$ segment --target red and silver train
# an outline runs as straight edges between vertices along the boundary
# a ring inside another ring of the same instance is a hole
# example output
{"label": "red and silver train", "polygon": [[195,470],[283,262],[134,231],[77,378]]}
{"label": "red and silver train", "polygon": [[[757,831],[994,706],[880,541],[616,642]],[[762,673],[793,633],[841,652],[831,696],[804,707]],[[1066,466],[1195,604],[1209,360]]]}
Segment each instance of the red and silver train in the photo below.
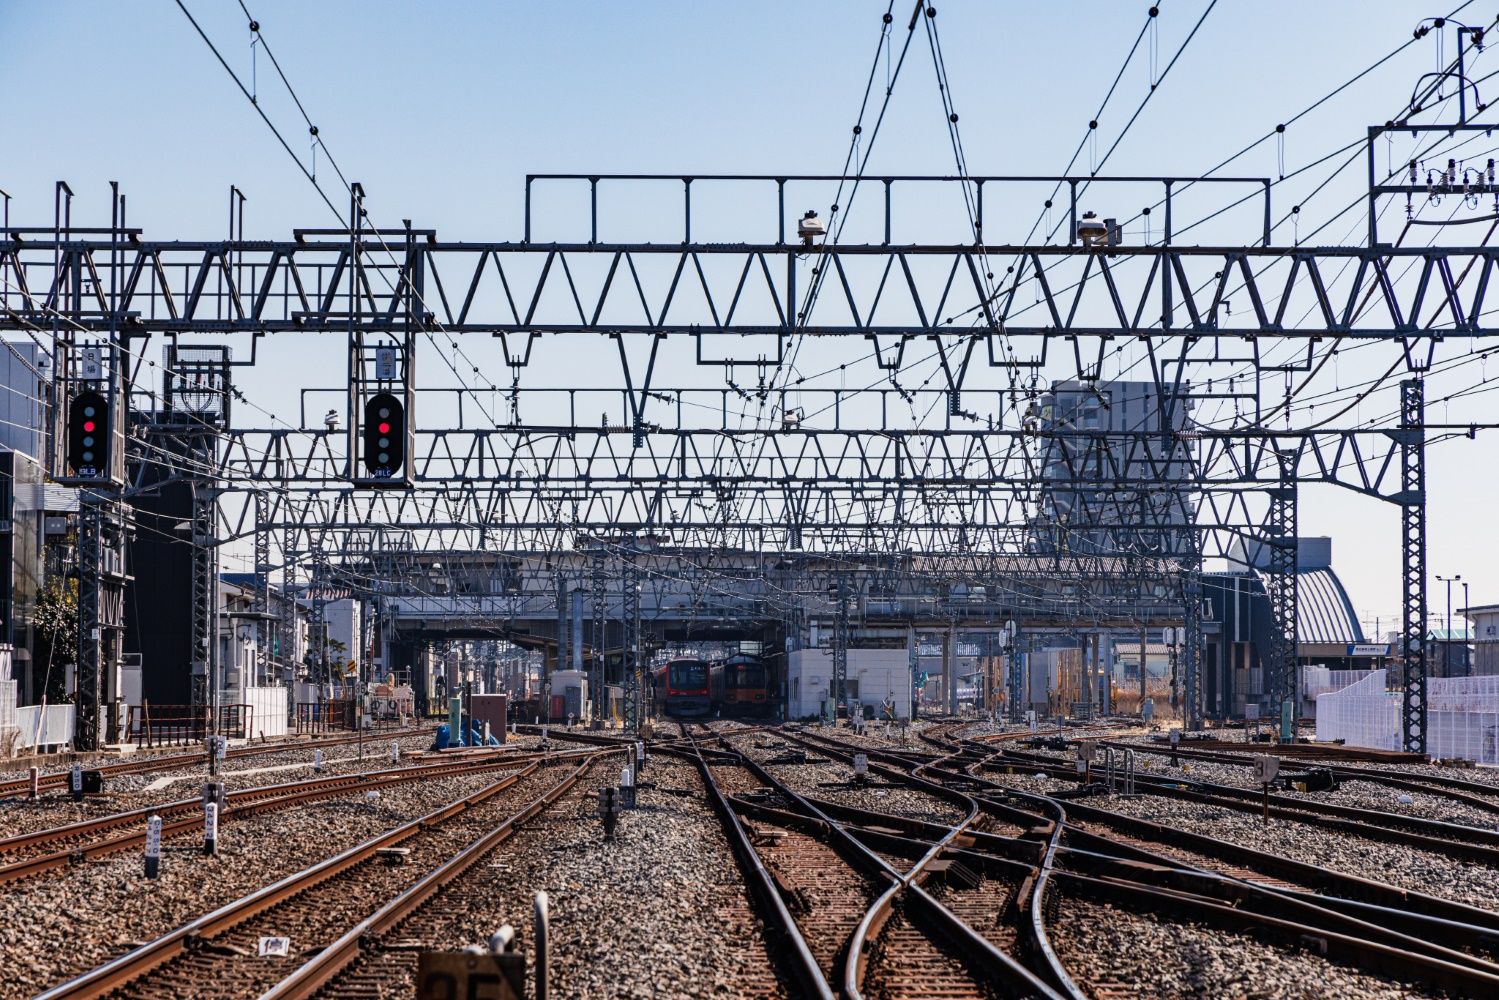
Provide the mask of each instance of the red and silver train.
{"label": "red and silver train", "polygon": [[671,717],[694,717],[720,714],[726,717],[763,717],[772,714],[775,705],[770,693],[769,673],[761,660],[753,655],[737,653],[721,661],[711,662],[696,658],[675,658],[652,671],[652,692],[656,711]]}
{"label": "red and silver train", "polygon": [[675,658],[652,670],[652,693],[656,710],[668,716],[681,717],[705,716],[711,714],[713,708],[710,693],[710,664],[705,660],[693,658]]}

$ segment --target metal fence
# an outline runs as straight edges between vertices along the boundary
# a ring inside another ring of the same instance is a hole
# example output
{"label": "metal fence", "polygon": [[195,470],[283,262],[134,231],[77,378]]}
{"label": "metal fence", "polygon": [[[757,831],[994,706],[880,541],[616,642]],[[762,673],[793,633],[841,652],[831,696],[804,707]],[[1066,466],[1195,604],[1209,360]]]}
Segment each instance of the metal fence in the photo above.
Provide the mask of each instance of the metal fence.
{"label": "metal fence", "polygon": [[[182,745],[204,741],[208,733],[209,709],[201,705],[154,705],[147,703],[128,707],[124,739],[135,741],[136,747],[151,747],[161,745]],[[253,732],[253,707],[247,704],[231,704],[219,706],[217,734],[228,738],[247,739]]]}
{"label": "metal fence", "polygon": [[[356,731],[358,724],[355,699],[330,699],[314,702],[299,702],[295,707],[295,729],[298,734],[313,734],[340,731]],[[371,731],[400,728],[404,722],[398,714],[382,715],[376,711],[365,717],[365,729]]]}

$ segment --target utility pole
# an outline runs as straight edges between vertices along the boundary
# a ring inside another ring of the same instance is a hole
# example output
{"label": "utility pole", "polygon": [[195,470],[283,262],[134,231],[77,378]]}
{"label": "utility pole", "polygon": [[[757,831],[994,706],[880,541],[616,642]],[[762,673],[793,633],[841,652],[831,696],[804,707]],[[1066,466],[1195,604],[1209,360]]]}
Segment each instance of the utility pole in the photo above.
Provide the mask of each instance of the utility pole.
{"label": "utility pole", "polygon": [[605,663],[605,650],[607,645],[606,590],[604,559],[602,549],[595,551],[592,561],[593,607],[593,690],[592,695],[595,707],[594,719],[602,721],[608,711],[607,682]]}
{"label": "utility pole", "polygon": [[1446,597],[1446,609],[1444,623],[1444,636],[1442,660],[1442,676],[1447,677],[1453,676],[1451,658],[1453,643],[1452,616],[1452,583],[1462,581],[1462,576],[1459,574],[1451,576],[1436,575],[1435,580],[1445,583]]}

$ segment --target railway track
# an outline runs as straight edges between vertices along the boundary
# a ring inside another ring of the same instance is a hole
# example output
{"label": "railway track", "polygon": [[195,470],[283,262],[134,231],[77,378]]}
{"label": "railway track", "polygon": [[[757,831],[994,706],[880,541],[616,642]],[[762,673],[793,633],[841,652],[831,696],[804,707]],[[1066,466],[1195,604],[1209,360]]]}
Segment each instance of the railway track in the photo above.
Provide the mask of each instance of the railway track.
{"label": "railway track", "polygon": [[[1365,781],[1402,791],[1433,795],[1492,813],[1499,813],[1499,784],[1465,779],[1456,776],[1394,770],[1374,765],[1347,765],[1293,757],[1282,761],[1287,774],[1299,774],[1303,769],[1314,767],[1331,772],[1341,779]],[[1253,755],[1266,754],[1278,755],[1284,749],[1278,745],[1246,744],[1244,751],[1204,750],[1189,746],[1181,747],[1174,753],[1168,748],[1144,744],[1106,741],[1104,745],[1159,757],[1167,757],[1249,768]]]}
{"label": "railway track", "polygon": [[[83,765],[85,770],[98,770],[106,778],[207,766],[207,751],[195,751],[191,753],[156,756],[110,764]],[[357,735],[322,737],[271,744],[248,745],[226,749],[225,759],[232,760],[297,751],[311,750],[358,743],[361,737]],[[64,791],[69,788],[71,767],[65,770],[38,774],[38,792]],[[29,795],[31,785],[29,777],[0,781],[0,798]],[[425,727],[382,731],[377,734],[380,739],[396,738],[418,735],[428,731]],[[369,743],[375,738],[367,735],[363,739]]]}
{"label": "railway track", "polygon": [[[1057,947],[1049,926],[1067,900],[1118,907],[1167,927],[1183,920],[1215,929],[1252,952],[1251,941],[1294,952],[1312,942],[1319,953],[1360,975],[1386,978],[1460,996],[1489,996],[1499,987],[1499,966],[1488,960],[1493,951],[1496,914],[1427,896],[1408,909],[1398,906],[1405,891],[1281,861],[1244,848],[1214,852],[1212,839],[1189,833],[1193,847],[1232,861],[1200,866],[1158,850],[1138,826],[1123,834],[1107,811],[1076,802],[1005,788],[1000,782],[969,773],[992,755],[992,749],[949,743],[950,755],[912,769],[902,757],[870,748],[871,768],[893,779],[919,772],[972,795],[979,803],[1022,823],[1015,813],[1032,815],[1038,825],[1021,838],[990,837],[948,853],[976,869],[990,856],[1031,865],[1015,953],[1066,996],[1119,996],[1140,983],[1110,982],[1093,967],[1086,968],[1086,990],[1068,969],[1078,953]],[[834,756],[849,753],[849,747],[805,733],[794,738]],[[1235,872],[1233,861],[1245,862],[1244,871],[1257,871],[1270,859],[1271,875],[1250,880]],[[864,825],[900,826],[904,816],[864,817]],[[935,846],[931,831],[907,827],[904,837]],[[1330,899],[1308,888],[1346,890],[1348,898]],[[1308,876],[1301,881],[1275,877],[1275,873]],[[1382,903],[1366,902],[1368,895],[1382,896]],[[1450,947],[1461,940],[1467,950]]]}
{"label": "railway track", "polygon": [[[886,831],[871,831],[865,839],[817,803],[773,775],[767,766],[734,748],[731,736],[721,742],[770,794],[753,803],[736,794],[732,804],[754,824],[756,856],[778,882],[778,892],[794,901],[794,927],[782,932],[801,936],[816,960],[825,991],[851,997],[938,996],[942,997],[1057,996],[1053,990],[994,943],[993,938],[974,928],[927,887],[940,891],[951,903],[959,893],[973,893],[969,912],[985,909],[993,888],[983,876],[969,878],[943,854],[962,846],[980,813],[979,805],[964,794],[929,785],[921,791],[960,813],[956,821],[923,824],[935,834],[932,843],[915,845]],[[906,815],[892,815],[897,822],[923,823]]]}
{"label": "railway track", "polygon": [[[1143,995],[1190,995],[1184,984],[1222,993],[1255,969],[1300,969],[1348,995],[1391,988],[1451,996],[1499,996],[1499,913],[1341,873],[1110,810],[1111,798],[1068,782],[1042,793],[1005,782],[1004,767],[1063,770],[1009,748],[962,739],[960,725],[940,728],[918,747],[889,747],[805,731],[732,730],[694,723],[653,742],[654,776],[685,796],[680,759],[696,769],[744,877],[748,898],[719,915],[750,939],[763,934],[765,949],[722,949],[744,996],[764,997],[970,998],[1004,996],[1106,1000]],[[409,995],[418,952],[474,933],[455,913],[495,912],[494,881],[483,861],[514,829],[569,793],[550,778],[565,769],[571,786],[592,762],[633,747],[633,742],[597,733],[553,733],[584,747],[552,754],[553,764],[527,761],[527,770],[243,898],[139,948],[133,971],[111,962],[43,996],[164,995],[364,998]],[[1129,939],[1159,941],[1167,962],[1138,962],[1098,949],[1100,919]],[[259,938],[275,935],[293,938],[292,957],[265,960],[252,952]],[[375,852],[398,844],[413,850],[405,866],[386,866]],[[851,780],[855,752],[868,755],[868,777]],[[1177,955],[1213,955],[1211,969],[1181,963]]]}
{"label": "railway track", "polygon": [[[198,797],[91,819],[0,839],[0,883],[10,882],[100,856],[141,847],[146,840],[145,823],[150,814],[162,817],[162,840],[201,831],[203,803]],[[272,810],[284,809],[330,797],[367,792],[431,778],[480,773],[498,766],[525,765],[538,759],[537,755],[495,755],[477,759],[471,758],[362,773],[330,776],[276,785],[235,790],[226,794],[226,807],[219,818],[222,824]]]}
{"label": "railway track", "polygon": [[[1385,843],[1394,842],[1458,859],[1499,868],[1499,831],[1385,811],[1336,804],[1278,794],[1269,795],[1269,815]],[[1258,790],[1209,782],[1186,776],[1137,773],[1135,781],[1138,792],[1256,815],[1263,811],[1263,797]],[[1071,763],[1061,764],[1057,757],[1043,753],[1004,749],[1001,757],[975,763],[981,770],[1001,771],[1008,767],[1022,766],[1058,778],[1076,780],[1077,774]]]}
{"label": "railway track", "polygon": [[[416,953],[383,935],[421,911],[438,891],[460,879],[514,834],[516,828],[559,800],[608,751],[590,751],[577,760],[560,760],[548,766],[534,759],[523,769],[422,817],[382,833],[346,851],[238,899],[40,995],[45,998],[193,996],[198,997],[310,997],[345,972],[386,960],[415,969]],[[355,971],[329,995],[347,996],[382,995],[384,975],[371,976]],[[293,945],[285,959],[260,957],[255,944],[264,936],[290,937]],[[384,861],[393,847],[410,850],[402,865],[389,865]]]}

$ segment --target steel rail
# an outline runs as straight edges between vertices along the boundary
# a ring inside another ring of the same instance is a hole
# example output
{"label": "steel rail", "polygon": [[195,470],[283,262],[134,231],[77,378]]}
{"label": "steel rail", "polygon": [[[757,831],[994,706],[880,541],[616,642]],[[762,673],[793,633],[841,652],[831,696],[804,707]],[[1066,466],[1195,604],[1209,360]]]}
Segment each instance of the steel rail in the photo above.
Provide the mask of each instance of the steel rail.
{"label": "steel rail", "polygon": [[[1060,845],[1049,853],[1067,863],[1090,867],[1088,875],[1058,866],[1050,874],[1071,890],[1083,885],[1138,906],[1148,902],[1158,909],[1191,909],[1194,916],[1240,932],[1270,933],[1296,948],[1313,939],[1325,953],[1357,968],[1412,978],[1464,995],[1493,995],[1499,980],[1499,965],[1444,946],[1441,940],[1466,940],[1495,952],[1494,914],[1456,904],[1456,908],[1480,919],[1474,924],[1405,913],[1396,908],[1363,904],[1341,907],[1314,893],[1292,893],[1202,869],[1162,854],[1146,864]],[[1062,834],[1069,837],[1077,831],[1066,817],[1068,810],[1114,817],[1113,813],[1001,786],[982,778],[972,778],[1010,796],[1057,808],[1063,817]],[[1385,926],[1391,922],[1426,931],[1426,937]],[[1381,886],[1402,899],[1421,896]],[[1143,885],[1141,877],[1153,877],[1165,885]],[[1286,912],[1294,912],[1304,919],[1285,920]],[[1147,854],[1135,847],[1121,853]]]}
{"label": "steel rail", "polygon": [[653,751],[681,757],[695,763],[708,791],[708,797],[718,817],[746,882],[749,893],[767,927],[772,929],[784,947],[771,953],[778,957],[789,980],[795,983],[801,996],[833,1000],[834,995],[793,916],[787,908],[774,879],[755,850],[741,820],[719,786],[697,740],[688,734],[684,723],[682,736],[692,745],[692,751],[656,746]]}
{"label": "steel rail", "polygon": [[[1038,829],[1037,833],[1045,838],[1034,872],[1022,886],[1019,895],[1024,900],[1022,907],[1029,919],[1020,926],[1029,936],[1021,945],[1033,952],[1035,971],[1026,969],[1009,956],[1003,958],[1023,970],[1028,978],[1042,988],[1045,996],[1054,997],[1064,994],[1072,1000],[1089,1000],[1087,995],[1069,974],[1051,944],[1044,920],[1046,896],[1065,818],[1058,804],[1052,803],[1048,807],[1057,813],[1047,828]],[[897,767],[883,767],[882,773],[924,786],[936,794],[968,796],[935,782],[913,776]],[[829,739],[819,739],[814,743],[804,734],[790,739],[820,749],[824,752],[851,760],[854,748]],[[891,759],[899,766],[904,763],[897,754],[877,750],[865,750],[870,759]]]}
{"label": "steel rail", "polygon": [[[185,768],[207,763],[206,751],[196,751],[191,753],[166,755],[135,761],[123,761],[95,766],[84,765],[83,769],[100,771],[106,777]],[[234,747],[225,750],[225,758],[232,759],[275,754],[304,749],[316,749],[353,743],[362,739],[357,735]],[[68,787],[70,776],[70,770],[43,773],[38,776],[38,790],[49,790]],[[0,780],[0,797],[27,793],[30,789],[30,778]],[[419,735],[429,731],[426,726],[381,732],[379,738],[396,738]]]}
{"label": "steel rail", "polygon": [[386,932],[428,901],[446,885],[466,872],[494,848],[513,836],[518,826],[530,820],[565,795],[597,760],[610,751],[600,751],[590,754],[560,782],[473,842],[389,901],[373,914],[361,921],[263,995],[261,1000],[283,1000],[313,996],[319,989],[357,961],[366,942]]}
{"label": "steel rail", "polygon": [[[820,823],[828,838],[843,846],[843,857],[860,859],[850,864],[893,881],[876,899],[850,937],[844,967],[843,993],[851,998],[862,998],[861,983],[865,964],[864,945],[881,929],[900,897],[912,902],[911,912],[926,919],[929,934],[935,933],[949,941],[971,964],[978,965],[985,975],[1020,996],[1062,1000],[1053,988],[1011,956],[1001,951],[919,885],[926,866],[976,819],[980,808],[971,797],[917,777],[909,779],[937,796],[968,805],[969,812],[965,819],[947,829],[949,834],[906,873],[897,870],[816,805],[775,778],[757,762],[745,755],[744,764],[767,784]],[[785,734],[793,743],[802,741],[794,734]]]}
{"label": "steel rail", "polygon": [[[1486,950],[1499,956],[1499,914],[1473,906],[1314,865],[1183,829],[1179,829],[1068,799],[1067,809],[1087,822],[1100,823],[1134,836],[1184,849],[1244,869],[1254,869],[1319,891],[1315,896],[1320,905],[1356,914],[1376,910],[1411,913],[1420,926],[1432,922],[1446,924],[1483,942]],[[1026,792],[979,777],[973,777],[1002,795],[1026,799],[1051,798]],[[1051,765],[1052,772],[1073,777],[1068,771]],[[1153,856],[1167,863],[1177,863],[1167,855]],[[1026,770],[1042,766],[1026,760]],[[1379,829],[1380,836],[1399,832]],[[1082,832],[1072,828],[1069,837]]]}
{"label": "steel rail", "polygon": [[194,941],[211,938],[375,856],[380,849],[393,846],[488,799],[541,768],[541,761],[533,761],[521,770],[419,818],[383,832],[336,855],[235,900],[90,971],[39,994],[34,1000],[71,1000],[105,996],[185,952]]}
{"label": "steel rail", "polygon": [[[1452,988],[1451,965],[1489,977],[1499,975],[1499,964],[1442,945],[1439,940],[1454,940],[1464,933],[1471,942],[1482,929],[1446,921],[1427,920],[1430,938],[1404,933],[1376,921],[1395,922],[1411,915],[1381,907],[1369,907],[1358,916],[1327,909],[1314,894],[1295,896],[1196,867],[1164,856],[1136,860],[1064,846],[1057,854],[1067,865],[1058,872],[1140,885],[1152,890],[1186,895],[1268,917],[1283,919],[1296,913],[1295,924],[1360,938],[1391,948],[1418,953],[1439,963],[1438,986]],[[855,814],[874,828],[849,827],[853,835],[887,850],[924,851],[933,843],[932,825],[893,814],[842,807],[838,811]],[[1010,874],[1034,867],[1011,857],[1013,841],[993,835],[951,854],[971,867],[995,866]],[[1466,989],[1488,985],[1486,979],[1464,979],[1459,985]],[[772,814],[779,811],[745,802],[747,809]],[[903,834],[889,833],[891,827],[907,827]]]}
{"label": "steel rail", "polygon": [[[375,790],[439,776],[454,776],[479,773],[509,763],[526,764],[539,758],[529,755],[524,757],[490,758],[480,761],[442,764],[367,775],[346,775],[292,784],[240,790],[240,795],[251,800],[223,811],[220,822],[365,790]],[[78,861],[134,848],[145,843],[146,832],[139,831],[0,865],[0,884],[69,865]],[[18,836],[12,840],[26,840],[25,846],[58,842],[160,813],[161,809],[148,807],[122,814]],[[201,799],[173,802],[173,811],[193,814],[162,825],[161,836],[165,839],[201,828]],[[573,751],[554,756],[574,756],[584,751]]]}
{"label": "steel rail", "polygon": [[[1486,829],[1353,807],[1292,799],[1279,795],[1271,795],[1270,815],[1367,838],[1396,841],[1409,846],[1499,868],[1499,833]],[[1189,779],[1136,774],[1136,788],[1140,792],[1257,814],[1263,809],[1256,791]],[[1072,772],[1051,758],[1007,749],[1004,755],[1033,768],[1060,776],[1072,776]],[[990,768],[1004,765],[989,763]]]}
{"label": "steel rail", "polygon": [[[1292,757],[1282,762],[1306,768],[1317,767],[1349,780],[1367,781],[1406,791],[1435,795],[1491,812],[1499,812],[1499,785],[1461,779],[1452,776],[1393,771],[1372,767],[1363,767],[1321,762],[1311,759]],[[1246,768],[1251,765],[1250,755],[1267,754],[1277,755],[1281,748],[1275,745],[1246,744],[1243,752],[1199,749],[1195,747],[1180,747],[1175,751],[1162,747],[1109,740],[1102,745],[1158,756],[1179,756],[1183,758]]]}
{"label": "steel rail", "polygon": [[1403,978],[1411,977],[1462,996],[1499,996],[1499,975],[1362,938],[1239,908],[1185,893],[1172,892],[1114,879],[1094,878],[1067,871],[1057,871],[1054,876],[1072,892],[1137,908],[1144,907],[1209,923],[1234,932],[1274,936],[1283,943],[1298,948],[1310,947],[1330,960],[1358,969]]}

